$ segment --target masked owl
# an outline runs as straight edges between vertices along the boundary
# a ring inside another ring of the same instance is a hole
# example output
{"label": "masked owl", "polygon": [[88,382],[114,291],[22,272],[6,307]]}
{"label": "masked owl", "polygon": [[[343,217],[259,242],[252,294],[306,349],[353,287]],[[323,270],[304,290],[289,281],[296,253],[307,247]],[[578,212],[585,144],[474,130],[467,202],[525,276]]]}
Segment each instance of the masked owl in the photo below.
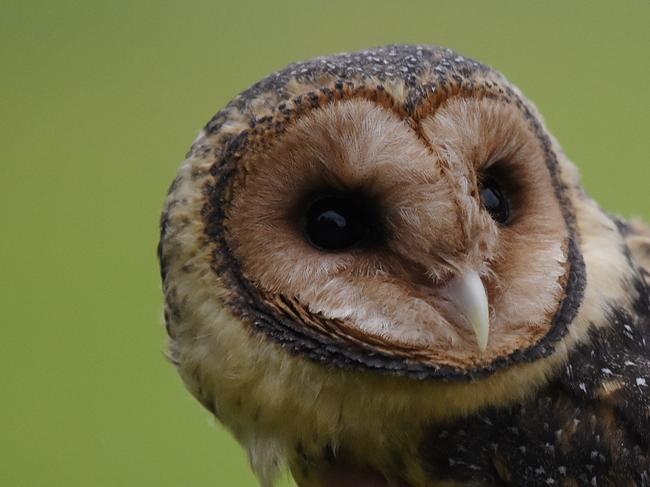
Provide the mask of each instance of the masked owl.
{"label": "masked owl", "polygon": [[211,119],[197,138],[170,189],[162,215],[159,251],[171,358],[188,389],[241,442],[262,485],[272,485],[278,470],[287,465],[299,486],[650,486],[650,230],[640,222],[629,222],[606,213],[582,189],[577,170],[548,131],[534,105],[497,71],[445,48],[395,45],[295,63],[248,88]]}

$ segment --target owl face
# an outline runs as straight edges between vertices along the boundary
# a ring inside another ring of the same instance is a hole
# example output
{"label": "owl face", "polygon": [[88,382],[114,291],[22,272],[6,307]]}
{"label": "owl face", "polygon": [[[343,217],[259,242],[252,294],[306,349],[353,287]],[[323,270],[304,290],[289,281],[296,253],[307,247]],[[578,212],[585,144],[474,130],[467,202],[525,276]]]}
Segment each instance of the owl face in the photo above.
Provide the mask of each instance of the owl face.
{"label": "owl face", "polygon": [[268,149],[241,156],[246,169],[234,191],[224,221],[225,236],[245,278],[274,310],[314,333],[337,334],[342,344],[356,340],[367,350],[377,349],[411,358],[428,365],[460,368],[487,366],[496,359],[533,346],[550,331],[567,282],[569,236],[542,144],[519,109],[495,100],[457,97],[446,100],[434,113],[416,121],[366,99],[346,100],[316,108],[295,120],[282,135],[266,142]]}
{"label": "owl face", "polygon": [[[215,179],[205,193],[202,221],[213,244],[202,249],[219,276],[234,275],[230,306],[270,337],[307,356],[345,367],[377,369],[418,376],[468,377],[489,373],[500,364],[546,356],[572,316],[563,304],[573,277],[571,260],[577,260],[570,221],[573,212],[558,175],[557,157],[534,111],[502,77],[473,62],[447,61],[444,51],[430,51],[440,62],[407,67],[406,80],[364,76],[343,81],[326,73],[308,73],[319,81],[289,75],[282,86],[254,87],[255,99],[236,102],[208,127],[214,140],[226,134],[227,143],[213,142],[223,157],[212,169]],[[259,113],[239,128],[241,109]],[[255,310],[241,303],[255,298]],[[462,77],[448,76],[455,70],[464,72]]]}
{"label": "owl face", "polygon": [[[425,422],[523,396],[544,379],[556,355],[564,353],[563,339],[581,305],[585,288],[583,252],[579,250],[577,220],[600,219],[597,209],[582,202],[577,172],[547,133],[534,107],[499,73],[446,49],[418,46],[391,46],[292,65],[252,86],[216,115],[197,139],[170,190],[162,220],[160,256],[172,357],[191,392],[247,446],[253,465],[261,478],[283,457],[299,471],[306,458],[324,458],[323,445],[354,453],[373,451],[373,457],[353,460],[382,472],[394,459],[389,447],[409,454]],[[400,476],[411,467],[399,464]]]}

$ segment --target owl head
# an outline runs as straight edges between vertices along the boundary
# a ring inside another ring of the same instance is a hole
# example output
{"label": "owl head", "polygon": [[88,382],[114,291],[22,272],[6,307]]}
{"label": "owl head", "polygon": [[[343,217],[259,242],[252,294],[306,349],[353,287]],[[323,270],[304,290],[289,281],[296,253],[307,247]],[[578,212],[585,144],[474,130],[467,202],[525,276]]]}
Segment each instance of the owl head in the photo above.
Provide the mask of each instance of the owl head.
{"label": "owl head", "polygon": [[582,337],[590,318],[584,302],[603,298],[585,284],[587,272],[605,278],[625,265],[603,263],[600,254],[618,243],[601,238],[611,223],[581,189],[577,172],[548,132],[534,106],[498,72],[446,49],[428,46],[390,46],[290,65],[245,90],[211,120],[197,138],[170,189],[162,216],[160,254],[171,356],[189,390],[226,426],[247,449],[254,469],[266,483],[279,463],[288,462],[295,476],[308,486],[311,472],[335,457],[381,471],[418,469],[414,464],[395,466],[394,449],[416,449],[422,424],[459,416],[482,407],[514,401],[534,391],[562,361],[569,343]]}

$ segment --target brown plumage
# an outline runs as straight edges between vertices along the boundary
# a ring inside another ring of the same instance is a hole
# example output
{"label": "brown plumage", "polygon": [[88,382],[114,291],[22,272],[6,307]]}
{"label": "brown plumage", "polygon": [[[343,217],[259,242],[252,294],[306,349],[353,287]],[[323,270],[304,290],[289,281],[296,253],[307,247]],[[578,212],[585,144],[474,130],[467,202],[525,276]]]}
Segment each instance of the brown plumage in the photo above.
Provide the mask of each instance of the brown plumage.
{"label": "brown plumage", "polygon": [[404,485],[650,485],[648,436],[650,409],[650,310],[648,284],[650,233],[642,223],[629,224],[604,213],[582,190],[576,170],[546,130],[534,107],[498,72],[446,49],[423,46],[392,46],[294,64],[247,89],[214,117],[197,139],[170,190],[162,218],[160,252],[171,355],[190,391],[231,430],[249,452],[252,467],[265,485],[285,462],[300,485],[381,485],[384,479]]}

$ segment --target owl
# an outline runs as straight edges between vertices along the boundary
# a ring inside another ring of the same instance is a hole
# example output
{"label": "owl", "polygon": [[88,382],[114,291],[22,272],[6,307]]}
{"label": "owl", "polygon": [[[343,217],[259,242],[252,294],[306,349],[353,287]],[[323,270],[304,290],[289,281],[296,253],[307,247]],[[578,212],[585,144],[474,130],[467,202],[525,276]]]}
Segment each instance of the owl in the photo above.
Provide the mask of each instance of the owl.
{"label": "owl", "polygon": [[194,143],[169,190],[162,215],[159,251],[171,359],[191,394],[224,425],[244,447],[261,485],[269,486],[286,466],[299,486],[650,486],[650,229],[641,222],[623,220],[604,211],[583,191],[577,170],[548,131],[534,105],[497,71],[445,48],[415,45],[394,45],[292,64],[246,89],[209,121]]}

